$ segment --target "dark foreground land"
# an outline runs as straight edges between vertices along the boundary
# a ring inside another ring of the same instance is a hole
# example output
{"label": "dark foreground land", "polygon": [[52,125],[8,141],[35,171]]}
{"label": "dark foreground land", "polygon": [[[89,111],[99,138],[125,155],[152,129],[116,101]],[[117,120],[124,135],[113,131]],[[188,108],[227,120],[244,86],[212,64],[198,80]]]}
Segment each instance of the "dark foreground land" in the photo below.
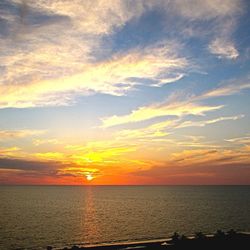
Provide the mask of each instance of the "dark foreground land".
{"label": "dark foreground land", "polygon": [[[223,233],[220,229],[216,234],[212,235],[205,235],[201,233],[196,233],[196,235],[192,237],[186,237],[183,235],[181,236],[176,233],[171,237],[173,238],[163,241],[161,241],[133,243],[111,245],[93,246],[74,246],[70,248],[62,248],[62,250],[130,250],[135,249],[155,250],[159,249],[174,250],[194,249],[195,250],[211,250],[215,249],[230,250],[250,250],[250,233],[237,233],[232,230],[227,233]],[[46,248],[49,250],[54,249],[51,247]]]}

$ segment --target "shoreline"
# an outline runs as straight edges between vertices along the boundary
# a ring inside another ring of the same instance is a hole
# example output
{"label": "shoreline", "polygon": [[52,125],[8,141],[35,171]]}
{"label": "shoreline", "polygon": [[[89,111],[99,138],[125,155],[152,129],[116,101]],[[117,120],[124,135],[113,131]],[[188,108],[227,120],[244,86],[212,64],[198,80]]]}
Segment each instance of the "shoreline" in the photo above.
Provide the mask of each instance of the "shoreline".
{"label": "shoreline", "polygon": [[219,230],[214,234],[203,234],[200,232],[195,235],[183,236],[178,235],[179,239],[174,239],[174,235],[170,238],[155,239],[147,240],[124,242],[105,243],[95,244],[81,244],[77,245],[58,248],[59,247],[54,248],[48,245],[47,250],[109,250],[124,250],[143,249],[147,250],[160,249],[198,249],[218,249],[225,249],[250,249],[250,232],[236,232],[233,230],[230,232],[225,233]]}

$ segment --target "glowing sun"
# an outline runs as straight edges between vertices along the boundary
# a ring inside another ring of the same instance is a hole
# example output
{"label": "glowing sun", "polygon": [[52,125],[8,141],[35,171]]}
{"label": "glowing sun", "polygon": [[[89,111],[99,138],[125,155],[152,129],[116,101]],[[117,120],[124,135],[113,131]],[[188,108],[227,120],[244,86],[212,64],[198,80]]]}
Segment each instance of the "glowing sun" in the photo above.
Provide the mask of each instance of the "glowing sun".
{"label": "glowing sun", "polygon": [[86,177],[87,180],[89,181],[93,180],[94,177],[90,174],[87,174]]}

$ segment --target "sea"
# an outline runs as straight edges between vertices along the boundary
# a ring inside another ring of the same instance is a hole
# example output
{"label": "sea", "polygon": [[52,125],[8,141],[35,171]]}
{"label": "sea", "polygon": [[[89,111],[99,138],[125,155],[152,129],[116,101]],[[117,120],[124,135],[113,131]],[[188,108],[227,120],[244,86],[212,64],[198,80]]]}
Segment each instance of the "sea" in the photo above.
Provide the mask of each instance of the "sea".
{"label": "sea", "polygon": [[76,245],[97,245],[126,242],[133,242],[169,238],[175,231],[180,234],[191,235],[197,232],[212,233],[219,229],[226,231],[233,229],[239,231],[250,231],[250,186],[0,186],[0,249],[45,249],[49,245],[57,248]]}

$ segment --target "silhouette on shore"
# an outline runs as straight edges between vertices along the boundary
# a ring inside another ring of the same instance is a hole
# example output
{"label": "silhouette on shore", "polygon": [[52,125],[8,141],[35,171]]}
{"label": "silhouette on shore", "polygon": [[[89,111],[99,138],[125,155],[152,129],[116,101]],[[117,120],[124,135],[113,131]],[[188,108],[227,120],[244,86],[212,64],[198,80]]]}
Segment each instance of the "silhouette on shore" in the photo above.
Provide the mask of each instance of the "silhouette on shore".
{"label": "silhouette on shore", "polygon": [[[176,231],[169,240],[165,241],[148,242],[120,244],[115,245],[95,246],[75,246],[62,248],[62,250],[87,250],[85,249],[94,250],[127,250],[138,249],[153,250],[158,249],[177,250],[192,249],[196,250],[200,249],[207,250],[215,249],[236,250],[246,250],[250,249],[250,233],[243,233],[237,232],[232,229],[226,233],[220,230],[219,230],[213,235],[206,235],[201,232],[196,232],[194,236],[188,237],[184,235],[179,235]],[[51,250],[54,248],[48,245],[47,250]]]}

